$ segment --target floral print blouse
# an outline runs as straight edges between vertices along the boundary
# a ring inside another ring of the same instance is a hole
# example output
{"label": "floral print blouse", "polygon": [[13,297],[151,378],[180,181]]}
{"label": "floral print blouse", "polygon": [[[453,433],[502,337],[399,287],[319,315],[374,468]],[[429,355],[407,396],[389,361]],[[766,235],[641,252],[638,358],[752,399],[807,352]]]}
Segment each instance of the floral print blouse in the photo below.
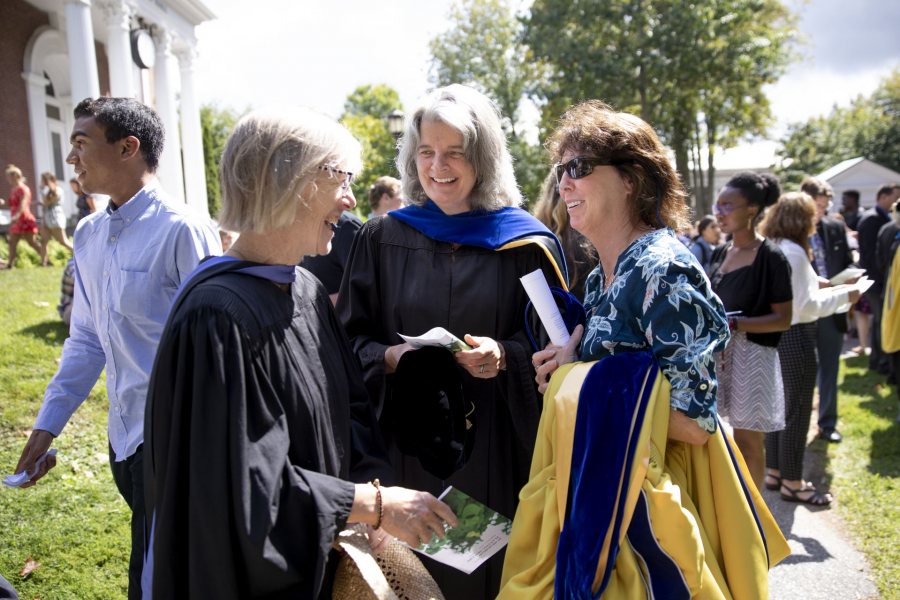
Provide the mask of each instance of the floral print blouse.
{"label": "floral print blouse", "polygon": [[672,387],[671,406],[697,421],[701,428],[710,433],[716,432],[716,381],[714,353],[723,349],[730,336],[724,308],[718,297],[712,292],[709,280],[694,256],[675,236],[671,229],[660,229],[649,232],[633,242],[619,257],[611,283],[606,289],[603,269],[598,265],[587,278],[585,300],[587,324],[581,348],[581,360],[595,360],[617,353],[650,349]]}

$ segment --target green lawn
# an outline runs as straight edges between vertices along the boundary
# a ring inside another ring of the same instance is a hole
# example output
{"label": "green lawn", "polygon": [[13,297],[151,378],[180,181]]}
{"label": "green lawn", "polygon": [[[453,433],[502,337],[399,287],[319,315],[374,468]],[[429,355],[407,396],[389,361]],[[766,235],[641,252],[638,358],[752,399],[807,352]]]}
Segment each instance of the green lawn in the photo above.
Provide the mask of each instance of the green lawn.
{"label": "green lawn", "polygon": [[[58,465],[37,487],[20,491],[0,486],[0,573],[12,582],[24,599],[123,598],[127,587],[126,570],[129,547],[128,508],[115,490],[108,467],[105,384],[101,380],[57,441]],[[841,374],[841,430],[846,440],[841,444],[815,448],[826,453],[839,513],[844,518],[873,567],[873,574],[884,598],[900,598],[900,426],[893,422],[898,408],[895,389],[877,385],[883,378],[868,374],[865,358],[847,360]],[[0,272],[0,433],[0,475],[11,474],[32,425],[46,385],[55,370],[66,333],[56,313],[63,260],[56,260],[57,267],[43,269],[26,264],[25,268]],[[30,557],[41,565],[25,578],[18,575]],[[0,243],[0,257],[5,257],[5,246]]]}
{"label": "green lawn", "polygon": [[[59,465],[33,489],[19,490],[0,486],[0,572],[14,585],[23,599],[39,598],[43,600],[83,598],[106,599],[124,597],[127,587],[126,567],[130,546],[129,509],[116,491],[108,466],[105,386],[102,380],[57,440]],[[63,260],[54,268],[40,268],[26,264],[25,268],[0,272],[0,421],[0,475],[12,474],[36,414],[46,385],[56,369],[66,331],[56,313]],[[41,565],[24,579],[19,574],[30,558]],[[5,258],[5,244],[0,254]]]}
{"label": "green lawn", "polygon": [[827,448],[833,490],[838,501],[837,510],[856,539],[857,545],[870,562],[874,579],[884,599],[900,599],[900,424],[896,424],[898,405],[896,389],[883,384],[884,377],[871,375],[868,370],[868,358],[860,357],[843,362],[839,397],[840,429],[845,441]]}

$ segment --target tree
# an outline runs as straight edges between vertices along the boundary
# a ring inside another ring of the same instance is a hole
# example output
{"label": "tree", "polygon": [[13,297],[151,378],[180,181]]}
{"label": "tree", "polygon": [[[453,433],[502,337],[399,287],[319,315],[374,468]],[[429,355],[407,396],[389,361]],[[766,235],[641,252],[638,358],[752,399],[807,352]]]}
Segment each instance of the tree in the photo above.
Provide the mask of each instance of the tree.
{"label": "tree", "polygon": [[517,125],[520,105],[529,83],[540,77],[541,67],[533,61],[528,48],[521,42],[522,26],[506,0],[459,0],[451,8],[449,16],[451,29],[431,40],[429,46],[432,57],[430,80],[438,86],[460,83],[472,86],[491,98],[498,106],[503,116],[509,120],[509,129],[513,140],[518,138]]}
{"label": "tree", "polygon": [[378,177],[386,175],[399,177],[395,162],[397,153],[396,140],[388,130],[386,116],[394,110],[403,110],[398,93],[385,84],[358,86],[348,97],[344,105],[344,112],[340,119],[341,123],[348,128],[361,143],[364,168],[363,172],[354,178],[352,188],[358,204],[357,212],[365,216],[371,211],[368,202],[368,189]]}
{"label": "tree", "polygon": [[844,160],[861,156],[895,170],[900,170],[900,69],[895,69],[879,86],[870,97],[859,96],[847,107],[834,107],[828,115],[816,116],[804,122],[791,124],[781,143],[778,154],[781,158],[781,164],[776,170],[785,186],[794,186],[800,183],[805,176],[819,173]]}
{"label": "tree", "polygon": [[[697,213],[709,210],[716,149],[733,145],[743,136],[763,133],[772,116],[762,89],[765,84],[775,82],[789,62],[794,18],[778,0],[695,0],[687,5],[679,0],[536,0],[526,22],[524,40],[537,58],[550,66],[549,76],[534,92],[543,102],[542,124],[545,129],[569,106],[587,98],[600,98],[620,110],[638,114],[655,128],[661,139],[673,149],[677,168],[686,184],[694,188]],[[705,153],[707,180],[695,176],[691,163],[698,167]]]}
{"label": "tree", "polygon": [[201,127],[209,213],[213,218],[217,218],[221,205],[221,191],[218,167],[226,142],[240,115],[231,109],[223,109],[213,104],[202,105],[200,111]]}

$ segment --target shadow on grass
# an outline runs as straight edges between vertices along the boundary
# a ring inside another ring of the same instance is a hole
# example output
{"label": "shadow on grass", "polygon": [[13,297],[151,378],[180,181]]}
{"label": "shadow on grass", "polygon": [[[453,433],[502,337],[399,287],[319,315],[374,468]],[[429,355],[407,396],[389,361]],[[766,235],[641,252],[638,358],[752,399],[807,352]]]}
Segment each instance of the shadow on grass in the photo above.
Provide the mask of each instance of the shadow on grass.
{"label": "shadow on grass", "polygon": [[[891,425],[885,429],[876,430],[872,434],[872,443],[868,468],[869,472],[882,477],[893,478],[900,477],[900,424],[891,418]],[[895,408],[892,404],[891,408]]]}
{"label": "shadow on grass", "polygon": [[65,340],[68,336],[68,326],[61,321],[57,320],[49,320],[21,329],[18,333],[30,336],[56,346],[62,346]]}

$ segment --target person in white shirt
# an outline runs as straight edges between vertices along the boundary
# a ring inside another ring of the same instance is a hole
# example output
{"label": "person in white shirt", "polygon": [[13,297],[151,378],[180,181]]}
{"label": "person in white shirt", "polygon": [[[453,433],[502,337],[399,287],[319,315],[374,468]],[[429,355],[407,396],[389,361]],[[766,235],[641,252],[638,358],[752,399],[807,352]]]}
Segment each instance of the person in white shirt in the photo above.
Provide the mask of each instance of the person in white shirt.
{"label": "person in white shirt", "polygon": [[810,236],[815,232],[816,205],[808,194],[800,191],[781,195],[778,201],[769,211],[761,227],[762,234],[776,242],[790,263],[793,298],[791,328],[782,335],[778,348],[785,393],[785,429],[766,435],[766,463],[768,476],[781,482],[780,493],[782,500],[825,506],[832,502],[832,494],[820,492],[802,477],[803,461],[817,372],[816,345],[817,319],[834,314],[840,307],[856,302],[860,296],[858,290],[845,287],[820,288],[818,278],[811,264]]}
{"label": "person in white shirt", "polygon": [[110,463],[116,486],[132,510],[132,546],[129,570],[129,598],[139,598],[144,542],[143,445],[145,400],[157,347],[172,302],[181,283],[205,256],[222,254],[219,239],[211,222],[171,202],[154,177],[164,140],[164,128],[158,115],[150,108],[131,98],[103,98],[82,100],[74,110],[75,121],[70,140],[73,147],[66,161],[74,166],[78,181],[86,193],[108,194],[111,200],[106,210],[93,213],[80,222],[75,233],[75,286],[70,328],[58,370],[48,386],[33,431],[24,448],[14,472],[32,474],[23,487],[31,487],[56,465],[56,458],[50,455],[36,466],[79,406],[87,397],[105,367],[107,375],[107,393],[110,405],[108,425]]}

